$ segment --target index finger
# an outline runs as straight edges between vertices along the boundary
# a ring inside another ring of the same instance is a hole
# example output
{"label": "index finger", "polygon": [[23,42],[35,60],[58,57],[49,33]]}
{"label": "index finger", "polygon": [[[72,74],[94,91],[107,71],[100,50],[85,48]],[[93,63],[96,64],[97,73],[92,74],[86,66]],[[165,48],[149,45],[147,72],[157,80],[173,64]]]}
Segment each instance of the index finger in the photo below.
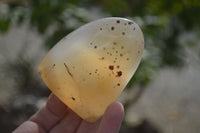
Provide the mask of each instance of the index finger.
{"label": "index finger", "polygon": [[41,126],[41,127],[45,129],[44,130],[48,131],[62,119],[67,112],[67,106],[58,99],[57,96],[56,96],[52,93],[49,97],[47,102],[46,105],[30,118],[30,121],[32,121],[36,123]]}

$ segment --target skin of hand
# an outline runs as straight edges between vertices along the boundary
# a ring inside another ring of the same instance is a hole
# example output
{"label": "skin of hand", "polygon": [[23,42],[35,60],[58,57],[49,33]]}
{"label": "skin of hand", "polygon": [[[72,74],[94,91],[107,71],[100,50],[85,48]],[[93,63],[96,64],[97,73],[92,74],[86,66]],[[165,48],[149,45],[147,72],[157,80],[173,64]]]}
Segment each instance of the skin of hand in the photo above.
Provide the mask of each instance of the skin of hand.
{"label": "skin of hand", "polygon": [[106,110],[102,118],[97,121],[94,123],[89,123],[82,119],[71,110],[64,104],[53,94],[52,93],[49,97],[47,102],[45,106],[43,107],[28,120],[21,124],[18,128],[13,131],[13,133],[118,133],[120,128],[124,113],[124,109],[121,103],[115,102],[110,105]]}

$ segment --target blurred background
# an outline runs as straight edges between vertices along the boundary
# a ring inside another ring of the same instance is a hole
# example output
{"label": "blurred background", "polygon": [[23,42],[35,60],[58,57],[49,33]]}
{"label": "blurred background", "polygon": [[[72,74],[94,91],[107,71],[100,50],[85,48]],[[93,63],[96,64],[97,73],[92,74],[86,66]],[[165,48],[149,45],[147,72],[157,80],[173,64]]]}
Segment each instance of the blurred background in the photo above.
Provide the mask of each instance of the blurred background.
{"label": "blurred background", "polygon": [[200,66],[200,12],[200,0],[1,0],[0,3],[0,128],[2,133],[9,133],[39,109],[45,103],[50,92],[41,79],[37,71],[37,67],[42,58],[52,46],[56,44],[59,40],[78,27],[93,20],[105,17],[116,16],[128,18],[135,21],[141,28],[144,34],[145,40],[145,48],[142,61],[137,71],[121,95],[118,100],[124,104],[125,110],[125,117],[121,128],[120,133],[196,133],[200,132]]}

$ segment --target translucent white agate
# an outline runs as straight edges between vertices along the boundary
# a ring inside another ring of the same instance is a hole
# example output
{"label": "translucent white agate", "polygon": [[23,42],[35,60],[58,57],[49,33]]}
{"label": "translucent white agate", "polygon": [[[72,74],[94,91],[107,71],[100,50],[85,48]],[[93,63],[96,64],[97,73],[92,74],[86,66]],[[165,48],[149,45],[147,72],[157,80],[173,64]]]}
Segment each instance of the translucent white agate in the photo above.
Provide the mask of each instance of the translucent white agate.
{"label": "translucent white agate", "polygon": [[144,45],[144,40],[142,32],[137,24],[134,22],[124,18],[112,17],[97,20],[89,23],[79,28],[65,37],[54,46],[43,59],[39,66],[39,72],[43,80],[53,93],[70,108],[82,118],[89,122],[94,122],[102,116],[105,110],[111,103],[115,101],[127,84],[135,72],[138,66],[142,56]]}

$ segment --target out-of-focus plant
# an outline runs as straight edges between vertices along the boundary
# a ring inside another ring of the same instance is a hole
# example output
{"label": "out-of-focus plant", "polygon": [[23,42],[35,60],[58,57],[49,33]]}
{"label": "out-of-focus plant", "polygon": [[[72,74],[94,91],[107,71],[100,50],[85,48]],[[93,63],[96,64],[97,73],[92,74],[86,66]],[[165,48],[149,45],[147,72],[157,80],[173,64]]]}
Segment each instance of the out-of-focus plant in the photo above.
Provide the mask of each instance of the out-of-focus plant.
{"label": "out-of-focus plant", "polygon": [[[188,32],[194,32],[199,35],[200,19],[200,0],[181,0],[177,1],[173,0],[80,0],[14,0],[7,3],[0,3],[0,33],[5,33],[10,29],[11,25],[20,25],[27,21],[31,30],[36,30],[45,40],[44,46],[48,49],[55,45],[59,40],[78,27],[89,21],[90,11],[93,8],[99,8],[102,12],[111,16],[127,17],[137,22],[141,27],[144,34],[145,42],[145,47],[143,59],[138,69],[126,88],[131,88],[131,86],[136,84],[140,86],[142,92],[145,87],[153,78],[156,72],[163,67],[180,67],[184,65],[185,52],[183,44],[179,41],[181,34]],[[30,64],[28,63],[23,64],[25,67],[26,73],[30,73],[27,69]],[[18,61],[19,68],[22,68],[21,64]],[[10,64],[11,67],[16,66],[14,64]],[[24,78],[24,82],[26,82],[27,78]]]}
{"label": "out-of-focus plant", "polygon": [[[50,48],[63,37],[84,23],[88,22],[86,15],[89,15],[91,7],[97,7],[102,9],[102,12],[105,12],[111,16],[118,16],[131,18],[137,22],[142,28],[145,38],[145,51],[143,60],[134,78],[129,84],[136,83],[143,85],[147,84],[153,77],[154,73],[161,67],[170,66],[177,66],[179,67],[183,65],[184,53],[183,46],[178,42],[178,38],[182,33],[187,31],[199,29],[200,25],[200,14],[197,13],[200,11],[200,2],[197,0],[187,0],[175,1],[163,0],[159,1],[153,0],[133,0],[100,0],[96,1],[92,0],[85,0],[81,1],[75,0],[63,1],[56,0],[52,1],[46,0],[28,0],[26,1],[23,0],[19,1],[15,1],[0,5],[0,31],[4,32],[8,31],[11,24],[21,24],[25,21],[28,21],[31,29],[37,30],[46,40],[45,45]],[[69,24],[71,20],[73,24]]]}

